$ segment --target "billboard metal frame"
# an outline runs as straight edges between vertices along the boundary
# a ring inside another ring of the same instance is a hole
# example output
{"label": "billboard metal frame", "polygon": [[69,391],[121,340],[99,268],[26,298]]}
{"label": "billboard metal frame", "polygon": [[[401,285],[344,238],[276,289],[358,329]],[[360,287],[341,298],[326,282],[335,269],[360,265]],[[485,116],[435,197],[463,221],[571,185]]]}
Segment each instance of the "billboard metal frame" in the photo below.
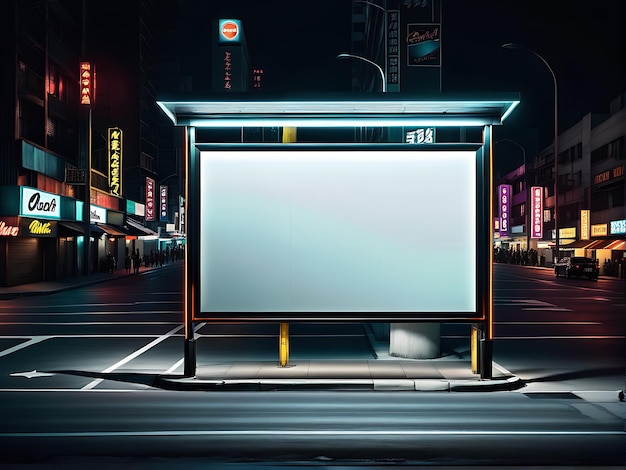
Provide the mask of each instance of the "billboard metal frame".
{"label": "billboard metal frame", "polygon": [[[473,312],[449,311],[355,311],[291,311],[276,311],[272,310],[249,312],[225,311],[203,311],[203,288],[195,289],[197,311],[192,312],[194,321],[220,322],[327,322],[347,321],[380,322],[483,322],[485,318],[479,300],[482,296],[481,288],[482,282],[478,282],[482,277],[480,269],[484,253],[479,254],[477,249],[474,260],[475,300]],[[473,234],[477,241],[484,226],[484,214],[481,209],[483,202],[479,195],[484,193],[481,169],[483,156],[481,149],[482,145],[477,143],[471,144],[464,143],[423,145],[418,147],[404,144],[303,144],[293,143],[288,145],[280,144],[217,144],[197,143],[196,147],[201,154],[205,152],[265,152],[274,156],[281,152],[299,153],[320,151],[327,152],[345,152],[356,151],[363,155],[367,152],[387,152],[413,154],[448,152],[463,152],[474,155],[475,161],[474,174],[476,181],[476,195],[471,195],[475,200],[476,219]],[[190,203],[202,210],[201,194],[205,194],[207,188],[200,182],[202,167],[190,177],[199,180],[192,183],[200,189],[191,195]],[[206,286],[200,272],[195,274],[197,286]],[[202,240],[204,231],[208,224],[208,220],[203,220],[198,235]],[[202,261],[204,267],[210,260],[205,256]]]}

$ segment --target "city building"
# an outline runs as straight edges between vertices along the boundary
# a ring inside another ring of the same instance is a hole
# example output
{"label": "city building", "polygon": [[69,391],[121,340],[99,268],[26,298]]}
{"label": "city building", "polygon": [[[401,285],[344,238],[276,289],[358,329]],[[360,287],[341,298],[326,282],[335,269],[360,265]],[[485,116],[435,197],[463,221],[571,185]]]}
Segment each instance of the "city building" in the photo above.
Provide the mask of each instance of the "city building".
{"label": "city building", "polygon": [[[80,263],[84,234],[82,216],[83,187],[66,183],[66,170],[81,168],[79,151],[80,127],[79,67],[82,41],[82,11],[80,2],[66,0],[57,2],[13,0],[6,3],[0,24],[6,34],[1,54],[3,88],[0,127],[0,285],[6,286],[73,276],[82,270]],[[92,258],[97,259],[97,250],[105,251],[101,243],[103,231],[94,226],[91,235],[93,242]]]}
{"label": "city building", "polygon": [[[601,266],[601,274],[624,277],[624,259],[626,255],[626,189],[624,171],[626,160],[626,93],[622,93],[611,102],[609,115],[587,114],[577,123],[559,135],[558,192],[559,240],[559,257],[572,256],[586,256],[598,260]],[[537,263],[553,264],[552,253],[555,244],[554,221],[555,204],[554,189],[554,146],[549,146],[527,161],[524,165],[501,177],[496,184],[496,214],[494,238],[497,261],[508,262],[530,263],[528,252],[535,250]],[[540,217],[541,233],[533,233],[534,188],[538,188],[541,207]],[[510,199],[503,205],[502,186],[510,188]]]}
{"label": "city building", "polygon": [[[118,260],[118,268],[123,267],[122,260],[130,250],[159,249],[172,241],[165,238],[163,246],[158,234],[174,217],[175,210],[169,211],[169,202],[157,198],[170,168],[177,164],[159,159],[159,119],[164,119],[156,107],[153,77],[157,58],[154,43],[154,26],[163,10],[156,8],[155,2],[144,0],[132,4],[89,2],[78,0],[14,0],[6,3],[0,24],[7,34],[1,51],[3,87],[0,122],[0,285],[7,286],[64,278],[106,269],[112,257]],[[169,194],[178,207],[181,184]],[[165,202],[165,217],[159,213],[159,202]]]}

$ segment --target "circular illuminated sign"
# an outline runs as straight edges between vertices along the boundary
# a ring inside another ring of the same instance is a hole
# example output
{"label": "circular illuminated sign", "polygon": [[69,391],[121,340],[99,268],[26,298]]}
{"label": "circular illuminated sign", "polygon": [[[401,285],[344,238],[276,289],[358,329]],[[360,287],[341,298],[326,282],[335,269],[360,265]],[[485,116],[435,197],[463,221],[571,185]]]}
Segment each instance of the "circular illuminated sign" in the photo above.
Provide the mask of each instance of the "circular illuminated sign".
{"label": "circular illuminated sign", "polygon": [[236,22],[228,21],[223,23],[221,29],[221,33],[224,38],[228,40],[232,40],[236,39],[239,33],[239,28]]}

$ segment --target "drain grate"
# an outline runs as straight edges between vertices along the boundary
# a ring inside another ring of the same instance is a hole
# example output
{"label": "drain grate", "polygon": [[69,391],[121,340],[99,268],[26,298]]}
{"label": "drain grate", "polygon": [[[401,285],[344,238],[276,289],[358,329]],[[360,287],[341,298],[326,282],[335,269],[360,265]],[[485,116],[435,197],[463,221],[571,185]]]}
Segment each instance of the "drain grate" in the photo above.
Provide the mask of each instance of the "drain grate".
{"label": "drain grate", "polygon": [[530,398],[551,399],[582,399],[575,394],[571,392],[528,392],[524,394]]}

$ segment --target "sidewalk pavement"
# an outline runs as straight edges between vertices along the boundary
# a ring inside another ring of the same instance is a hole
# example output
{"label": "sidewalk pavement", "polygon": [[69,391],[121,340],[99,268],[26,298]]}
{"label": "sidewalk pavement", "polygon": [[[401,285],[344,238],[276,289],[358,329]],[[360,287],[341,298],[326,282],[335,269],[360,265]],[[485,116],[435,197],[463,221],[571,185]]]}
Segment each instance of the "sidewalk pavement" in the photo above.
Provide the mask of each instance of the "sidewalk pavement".
{"label": "sidewalk pavement", "polygon": [[[115,270],[113,273],[103,272],[92,273],[86,276],[82,275],[57,281],[47,281],[25,284],[9,287],[0,287],[0,301],[31,296],[45,295],[64,291],[99,283],[112,280],[135,275],[132,271],[128,274],[123,268]],[[156,269],[161,269],[157,267],[149,267],[141,266],[139,269],[139,274]]]}
{"label": "sidewalk pavement", "polygon": [[[387,342],[378,342],[371,333],[367,335],[373,353],[373,359],[353,360],[299,360],[290,362],[285,368],[274,362],[249,361],[198,363],[193,378],[171,373],[157,375],[152,383],[154,387],[171,390],[233,391],[304,390],[332,390],[437,391],[457,392],[466,391],[478,392],[515,390],[525,386],[523,380],[494,363],[492,379],[481,379],[480,375],[472,373],[469,351],[439,358],[423,360],[402,359],[389,355]],[[113,273],[97,273],[59,281],[34,283],[11,287],[0,287],[0,301],[28,296],[45,295],[135,275],[119,268]],[[162,268],[141,266],[139,275]],[[112,373],[111,378],[116,381],[120,374]]]}

